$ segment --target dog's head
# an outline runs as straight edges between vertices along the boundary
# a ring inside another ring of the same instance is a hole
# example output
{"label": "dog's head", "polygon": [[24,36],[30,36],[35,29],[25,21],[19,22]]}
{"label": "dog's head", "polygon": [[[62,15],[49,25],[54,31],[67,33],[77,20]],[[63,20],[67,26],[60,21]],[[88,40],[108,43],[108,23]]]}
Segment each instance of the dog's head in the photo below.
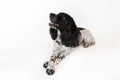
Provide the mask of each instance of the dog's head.
{"label": "dog's head", "polygon": [[50,19],[51,23],[49,25],[56,28],[62,32],[67,29],[68,30],[73,30],[77,27],[76,26],[72,17],[65,13],[53,14],[55,13],[50,13]]}
{"label": "dog's head", "polygon": [[72,17],[65,13],[53,14],[55,13],[50,13],[50,19],[51,23],[49,25],[54,28],[55,28],[61,32],[60,37],[62,44],[63,44],[68,47],[72,47],[80,45],[79,44],[79,35],[80,33],[77,27],[76,26],[74,21]]}

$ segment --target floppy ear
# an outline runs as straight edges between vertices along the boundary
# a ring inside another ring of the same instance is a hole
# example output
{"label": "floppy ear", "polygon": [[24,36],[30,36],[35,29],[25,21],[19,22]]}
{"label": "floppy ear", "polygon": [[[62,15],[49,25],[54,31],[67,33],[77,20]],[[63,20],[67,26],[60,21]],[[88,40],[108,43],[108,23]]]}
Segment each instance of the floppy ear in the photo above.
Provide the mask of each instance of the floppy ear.
{"label": "floppy ear", "polygon": [[62,32],[61,36],[61,40],[62,44],[63,44],[68,47],[73,47],[74,45],[74,47],[80,44],[77,43],[79,43],[78,39],[79,41],[78,36],[79,35],[76,28],[75,28],[71,25],[69,25],[65,27],[67,28]]}
{"label": "floppy ear", "polygon": [[64,31],[62,33],[61,38],[65,40],[66,40],[71,37],[72,37],[71,34],[72,36],[72,32],[71,25],[67,25],[69,26],[64,26],[66,27]]}

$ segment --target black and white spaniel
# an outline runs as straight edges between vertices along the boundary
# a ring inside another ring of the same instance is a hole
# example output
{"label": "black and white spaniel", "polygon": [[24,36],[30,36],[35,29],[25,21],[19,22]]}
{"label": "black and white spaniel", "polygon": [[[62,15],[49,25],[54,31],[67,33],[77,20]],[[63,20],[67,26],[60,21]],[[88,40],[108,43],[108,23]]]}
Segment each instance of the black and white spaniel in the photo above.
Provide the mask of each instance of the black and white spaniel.
{"label": "black and white spaniel", "polygon": [[55,43],[54,42],[54,47],[52,56],[51,56],[49,61],[45,62],[43,66],[44,66],[45,69],[46,67],[46,72],[49,76],[50,75],[54,74],[55,70],[55,65],[56,65],[62,60],[75,48],[80,45],[84,45],[82,46],[87,47],[94,45],[95,44],[94,37],[93,39],[92,35],[87,29],[83,28],[78,28],[75,23],[72,17],[65,13],[53,14],[55,13],[50,13],[50,20],[51,22],[49,23],[50,29],[50,34],[52,39],[53,39]]}

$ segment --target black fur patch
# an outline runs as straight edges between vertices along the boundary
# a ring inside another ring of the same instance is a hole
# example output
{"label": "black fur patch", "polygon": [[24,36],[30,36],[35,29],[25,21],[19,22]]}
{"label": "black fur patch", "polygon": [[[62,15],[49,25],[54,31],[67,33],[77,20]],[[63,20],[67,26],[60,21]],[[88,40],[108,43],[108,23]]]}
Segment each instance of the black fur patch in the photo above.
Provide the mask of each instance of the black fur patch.
{"label": "black fur patch", "polygon": [[[67,31],[65,30],[61,35],[61,40],[62,44],[66,46],[67,47],[74,47],[79,46],[79,43],[80,33],[78,29],[76,30],[71,31]],[[71,28],[71,30],[72,30],[72,29]]]}
{"label": "black fur patch", "polygon": [[53,28],[50,28],[50,34],[52,39],[55,40],[56,39],[58,35],[57,34],[57,30]]}

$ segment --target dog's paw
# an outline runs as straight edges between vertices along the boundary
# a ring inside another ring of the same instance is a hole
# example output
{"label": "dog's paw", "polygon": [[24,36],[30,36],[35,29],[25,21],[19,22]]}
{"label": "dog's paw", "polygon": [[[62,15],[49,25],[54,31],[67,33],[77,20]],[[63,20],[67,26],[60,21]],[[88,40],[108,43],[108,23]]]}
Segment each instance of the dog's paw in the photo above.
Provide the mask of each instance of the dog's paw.
{"label": "dog's paw", "polygon": [[95,44],[95,42],[84,42],[83,44],[83,48],[84,46],[86,48]]}
{"label": "dog's paw", "polygon": [[85,48],[89,47],[90,46],[89,43],[84,43],[83,46]]}
{"label": "dog's paw", "polygon": [[87,41],[83,42],[83,47],[87,48],[88,47],[94,45],[95,45],[95,43],[94,39],[90,41]]}
{"label": "dog's paw", "polygon": [[83,37],[83,41],[82,44],[83,42],[83,47],[85,47],[86,48],[95,44],[95,41],[92,35],[88,30],[85,29],[80,31],[81,33],[82,39]]}
{"label": "dog's paw", "polygon": [[49,69],[47,69],[46,72],[48,75],[53,75],[55,72],[55,70],[51,68]]}
{"label": "dog's paw", "polygon": [[43,66],[45,68],[49,67],[48,66],[48,61],[44,63]]}

